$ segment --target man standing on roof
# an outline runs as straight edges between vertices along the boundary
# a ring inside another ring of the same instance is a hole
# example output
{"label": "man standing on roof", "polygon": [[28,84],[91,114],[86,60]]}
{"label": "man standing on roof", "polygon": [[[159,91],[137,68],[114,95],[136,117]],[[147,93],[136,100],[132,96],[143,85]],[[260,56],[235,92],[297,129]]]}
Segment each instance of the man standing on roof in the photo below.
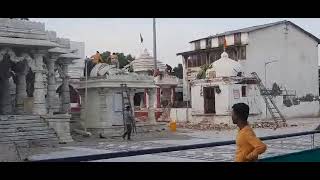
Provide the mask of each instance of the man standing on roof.
{"label": "man standing on roof", "polygon": [[267,147],[260,139],[256,137],[255,133],[249,125],[247,120],[249,113],[249,107],[247,104],[243,103],[237,103],[239,104],[234,104],[232,107],[232,119],[233,123],[238,125],[237,126],[239,127],[239,131],[236,140],[236,144],[237,148],[236,150],[235,161],[238,162],[251,162],[256,161],[258,160],[258,156],[266,151]]}
{"label": "man standing on roof", "polygon": [[119,68],[119,64],[118,57],[115,53],[112,53],[111,58],[111,64],[116,66],[116,68]]}
{"label": "man standing on roof", "polygon": [[96,54],[92,56],[91,57],[93,63],[95,64],[102,63],[102,61],[103,61],[100,53],[98,52],[100,51],[96,51]]}

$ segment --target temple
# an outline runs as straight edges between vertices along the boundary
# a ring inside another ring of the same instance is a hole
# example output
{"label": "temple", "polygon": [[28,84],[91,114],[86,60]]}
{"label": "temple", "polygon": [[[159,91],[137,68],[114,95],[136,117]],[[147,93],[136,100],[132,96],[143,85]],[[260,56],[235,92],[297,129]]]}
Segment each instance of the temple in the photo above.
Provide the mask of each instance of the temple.
{"label": "temple", "polygon": [[[2,132],[2,136],[0,141],[4,142],[13,140],[20,141],[46,139],[50,137],[57,139],[61,142],[71,142],[70,129],[69,125],[70,117],[70,90],[69,85],[68,66],[76,59],[80,58],[73,53],[74,50],[70,48],[70,40],[57,37],[55,31],[46,31],[45,26],[43,23],[14,19],[0,18],[0,110],[2,125],[12,129],[14,134]],[[17,134],[19,128],[24,128],[25,130]],[[57,87],[61,88],[57,94]],[[59,83],[57,77],[61,79]],[[55,133],[51,133],[53,129]]]}

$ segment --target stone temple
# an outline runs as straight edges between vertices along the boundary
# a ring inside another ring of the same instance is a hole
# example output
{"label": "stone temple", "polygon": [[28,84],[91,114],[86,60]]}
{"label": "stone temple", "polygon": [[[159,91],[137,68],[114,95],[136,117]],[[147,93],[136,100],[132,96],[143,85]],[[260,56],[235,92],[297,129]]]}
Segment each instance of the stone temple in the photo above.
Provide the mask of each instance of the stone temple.
{"label": "stone temple", "polygon": [[[14,19],[0,18],[0,116],[0,143],[13,142],[25,142],[41,140],[47,141],[53,140],[65,143],[73,141],[70,132],[70,113],[70,95],[68,70],[68,66],[73,60],[80,59],[73,53],[74,49],[70,48],[70,40],[57,37],[55,31],[47,31],[43,23]],[[61,82],[57,82],[56,77],[61,78]],[[60,87],[59,93],[56,92],[58,87]]]}

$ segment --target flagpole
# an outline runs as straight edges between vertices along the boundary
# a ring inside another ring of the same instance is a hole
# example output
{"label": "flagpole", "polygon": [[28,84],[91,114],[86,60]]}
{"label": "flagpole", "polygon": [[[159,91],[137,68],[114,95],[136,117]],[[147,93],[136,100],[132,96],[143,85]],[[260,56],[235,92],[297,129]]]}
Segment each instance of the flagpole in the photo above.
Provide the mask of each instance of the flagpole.
{"label": "flagpole", "polygon": [[158,71],[157,70],[157,60],[156,45],[156,22],[154,17],[153,19],[153,48],[154,62],[154,72]]}

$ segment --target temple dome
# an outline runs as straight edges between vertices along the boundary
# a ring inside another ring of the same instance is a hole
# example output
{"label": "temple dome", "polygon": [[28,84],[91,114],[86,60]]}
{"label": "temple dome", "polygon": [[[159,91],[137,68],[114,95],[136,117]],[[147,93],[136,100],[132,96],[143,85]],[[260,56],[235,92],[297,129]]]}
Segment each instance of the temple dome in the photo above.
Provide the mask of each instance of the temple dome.
{"label": "temple dome", "polygon": [[[154,69],[154,57],[150,56],[147,49],[144,50],[144,51],[138,58],[131,62],[131,63],[133,67],[133,71],[136,72],[147,72]],[[157,62],[157,69],[158,67],[160,71],[165,71],[166,67],[162,62],[158,61]]]}
{"label": "temple dome", "polygon": [[242,68],[240,63],[239,62],[229,58],[227,53],[225,52],[223,52],[220,59],[216,61],[211,64],[211,68],[206,71],[206,76],[207,78],[224,77],[233,77],[237,76],[239,72],[242,72]]}

